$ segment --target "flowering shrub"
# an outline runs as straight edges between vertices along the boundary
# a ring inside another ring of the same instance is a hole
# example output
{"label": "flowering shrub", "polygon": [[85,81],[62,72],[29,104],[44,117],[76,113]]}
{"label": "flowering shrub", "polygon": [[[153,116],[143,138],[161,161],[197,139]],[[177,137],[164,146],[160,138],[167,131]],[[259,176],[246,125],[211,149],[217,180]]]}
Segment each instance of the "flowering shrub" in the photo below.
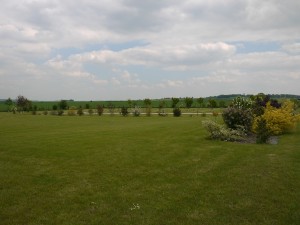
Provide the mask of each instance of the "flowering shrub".
{"label": "flowering shrub", "polygon": [[224,110],[223,109],[223,114],[222,114],[224,122],[228,128],[235,129],[236,129],[240,126],[243,126],[246,130],[247,132],[251,131],[253,119],[253,115],[252,114],[251,109],[247,109],[231,107],[229,107]]}
{"label": "flowering shrub", "polygon": [[232,100],[231,107],[241,109],[250,109],[252,107],[253,103],[254,102],[250,99],[241,97],[237,97]]}
{"label": "flowering shrub", "polygon": [[222,125],[210,120],[205,120],[207,121],[203,121],[202,124],[206,129],[209,133],[209,137],[212,139],[218,140],[233,141],[239,141],[243,140],[246,135],[246,134],[244,131],[243,127],[239,127],[235,130],[227,128],[223,125]]}
{"label": "flowering shrub", "polygon": [[289,131],[294,128],[298,120],[299,122],[300,120],[300,115],[296,115],[294,112],[294,106],[293,102],[289,101],[285,101],[280,108],[273,107],[270,102],[268,103],[267,104],[263,114],[259,116],[254,119],[253,127],[253,131],[257,133],[259,125],[258,127],[259,120],[264,119],[266,122],[266,126],[271,135],[277,135],[285,133]]}
{"label": "flowering shrub", "polygon": [[76,107],[75,106],[71,106],[68,111],[68,115],[71,116],[75,116],[76,114]]}

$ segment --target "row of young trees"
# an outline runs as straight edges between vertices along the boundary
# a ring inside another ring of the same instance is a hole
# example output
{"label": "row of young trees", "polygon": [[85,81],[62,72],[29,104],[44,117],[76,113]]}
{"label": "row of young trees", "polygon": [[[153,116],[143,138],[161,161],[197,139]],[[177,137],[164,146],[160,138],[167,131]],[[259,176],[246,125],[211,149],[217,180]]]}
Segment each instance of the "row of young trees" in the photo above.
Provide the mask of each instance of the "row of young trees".
{"label": "row of young trees", "polygon": [[[194,105],[197,104],[198,107],[202,107],[217,108],[215,107],[225,108],[226,106],[225,101],[220,101],[218,102],[214,99],[208,99],[207,101],[202,97],[195,99],[192,97],[185,97],[182,102],[180,98],[173,97],[169,100],[171,100],[171,108],[180,108],[184,107],[186,108],[190,108]],[[8,107],[9,111],[16,111],[21,112],[28,111],[32,111],[43,110],[40,108],[38,109],[37,105],[34,105],[32,101],[21,95],[19,95],[14,102],[10,97],[4,102]],[[64,110],[68,109],[74,106],[69,106],[67,100],[60,100],[58,103],[53,105],[51,109],[54,110]],[[143,104],[145,108],[152,107],[152,100],[148,98],[143,100]],[[164,100],[160,100],[157,108],[166,108],[168,103]],[[129,99],[127,102],[127,106],[130,108],[133,108],[137,106],[136,102]],[[113,103],[110,103],[105,107],[109,108],[114,107]],[[86,109],[90,109],[90,106],[87,102],[84,107]],[[83,108],[81,105],[79,108]],[[179,105],[180,101],[182,103]]]}

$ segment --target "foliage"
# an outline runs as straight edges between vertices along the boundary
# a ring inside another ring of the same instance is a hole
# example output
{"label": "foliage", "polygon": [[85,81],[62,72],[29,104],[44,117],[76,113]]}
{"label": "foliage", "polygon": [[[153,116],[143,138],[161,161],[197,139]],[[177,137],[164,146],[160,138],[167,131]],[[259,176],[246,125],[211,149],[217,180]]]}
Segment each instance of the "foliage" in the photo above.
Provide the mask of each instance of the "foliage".
{"label": "foliage", "polygon": [[145,99],[144,100],[144,105],[147,107],[151,105],[152,103],[151,99],[147,98]]}
{"label": "foliage", "polygon": [[129,112],[128,113],[128,108],[124,106],[121,108],[121,115],[123,116],[127,116]]}
{"label": "foliage", "polygon": [[68,105],[66,100],[62,100],[58,103],[59,109],[63,110],[67,109]]}
{"label": "foliage", "polygon": [[191,108],[191,107],[193,103],[193,97],[186,97],[184,100],[186,107],[187,108]]}
{"label": "foliage", "polygon": [[148,105],[145,110],[146,110],[146,116],[151,116],[151,113],[152,109],[150,105]]}
{"label": "foliage", "polygon": [[53,105],[52,108],[52,110],[57,110],[58,108],[58,106],[57,105]]}
{"label": "foliage", "polygon": [[208,107],[212,108],[216,108],[217,107],[217,103],[215,99],[209,99],[208,102]]}
{"label": "foliage", "polygon": [[198,103],[200,107],[203,106],[204,102],[204,98],[200,97],[197,99],[197,103]]}
{"label": "foliage", "polygon": [[32,103],[32,102],[25,97],[23,96],[19,95],[16,100],[16,105],[19,112],[28,111],[30,110]]}
{"label": "foliage", "polygon": [[132,114],[133,112],[133,115],[137,117],[138,116],[140,116],[140,107],[139,106],[135,106],[135,109],[134,107]]}
{"label": "foliage", "polygon": [[74,106],[70,106],[72,107],[69,107],[68,111],[68,115],[71,116],[75,116],[76,114],[76,107]]}
{"label": "foliage", "polygon": [[239,141],[243,140],[246,135],[244,128],[241,126],[236,129],[233,129],[227,128],[223,125],[222,125],[210,120],[201,121],[204,128],[208,131],[209,135],[210,138],[216,140],[235,141]]}
{"label": "foliage", "polygon": [[62,116],[64,113],[64,111],[60,109],[60,110],[57,111],[57,115],[60,116]]}
{"label": "foliage", "polygon": [[77,113],[80,117],[81,116],[84,114],[82,107],[80,106],[77,111]]}
{"label": "foliage", "polygon": [[178,108],[174,108],[173,111],[173,116],[176,117],[180,117],[181,116],[181,112],[180,108],[176,107]]}
{"label": "foliage", "polygon": [[98,105],[97,108],[97,112],[100,117],[103,113],[104,109],[105,108],[101,105]]}
{"label": "foliage", "polygon": [[224,121],[224,122],[228,128],[232,129],[236,129],[240,126],[246,127],[245,128],[248,133],[249,132],[251,131],[252,127],[253,117],[251,109],[236,108],[232,107],[229,107],[225,109],[224,108],[222,116]]}
{"label": "foliage", "polygon": [[277,135],[285,133],[293,129],[296,125],[297,121],[299,121],[300,117],[300,116],[295,114],[294,110],[294,106],[293,102],[289,101],[285,101],[280,108],[273,107],[270,102],[268,103],[267,104],[263,114],[261,116],[257,116],[254,121],[253,126],[253,130],[256,131],[258,130],[259,122],[262,118],[266,121],[266,125],[268,130],[271,135]]}
{"label": "foliage", "polygon": [[88,112],[90,116],[92,116],[94,112],[94,110],[93,109],[89,109]]}
{"label": "foliage", "polygon": [[255,130],[256,134],[256,143],[260,144],[265,143],[266,143],[270,136],[270,133],[267,127],[267,124],[266,119],[262,118],[263,117],[258,117],[257,121],[257,125]]}
{"label": "foliage", "polygon": [[172,97],[171,99],[172,101],[172,106],[170,107],[175,108],[179,101],[179,98]]}
{"label": "foliage", "polygon": [[247,98],[239,97],[237,97],[233,99],[231,103],[231,107],[241,109],[251,109],[253,104],[253,101],[251,99]]}
{"label": "foliage", "polygon": [[114,115],[115,111],[115,104],[114,106],[111,102],[110,104],[109,102],[108,107],[110,115]]}

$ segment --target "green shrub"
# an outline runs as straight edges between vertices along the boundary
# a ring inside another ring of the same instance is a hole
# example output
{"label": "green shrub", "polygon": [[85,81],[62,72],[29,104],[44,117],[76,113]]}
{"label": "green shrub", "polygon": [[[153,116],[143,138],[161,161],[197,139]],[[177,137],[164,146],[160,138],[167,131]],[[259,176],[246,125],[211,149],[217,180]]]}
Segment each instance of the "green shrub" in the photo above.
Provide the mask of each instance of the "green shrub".
{"label": "green shrub", "polygon": [[265,118],[259,117],[256,122],[257,124],[255,131],[256,133],[256,143],[260,144],[265,143],[266,143],[270,136],[270,132],[267,126],[267,122]]}
{"label": "green shrub", "polygon": [[93,109],[89,109],[88,112],[90,116],[93,115],[94,112]]}
{"label": "green shrub", "polygon": [[97,107],[97,112],[100,117],[103,113],[104,109],[104,107],[100,105],[99,105]]}
{"label": "green shrub", "polygon": [[75,116],[76,114],[76,107],[75,106],[71,106],[68,111],[68,115],[71,116]]}
{"label": "green shrub", "polygon": [[82,107],[80,106],[78,110],[77,109],[77,113],[80,117],[81,116],[84,114],[83,111]]}
{"label": "green shrub", "polygon": [[138,116],[140,116],[140,107],[136,106],[135,107],[133,111],[133,115],[137,117]]}
{"label": "green shrub", "polygon": [[123,116],[127,116],[129,112],[128,113],[128,108],[124,106],[121,108],[121,115]]}
{"label": "green shrub", "polygon": [[176,117],[180,117],[181,116],[181,112],[180,108],[174,108],[173,111],[173,116]]}
{"label": "green shrub", "polygon": [[226,126],[222,125],[210,120],[206,120],[201,123],[208,132],[210,138],[215,140],[232,141],[243,141],[246,135],[244,128],[240,126],[236,127],[238,128],[234,130],[232,129],[226,128]]}
{"label": "green shrub", "polygon": [[64,113],[64,111],[62,110],[58,110],[57,113],[58,116],[62,116]]}
{"label": "green shrub", "polygon": [[245,131],[250,132],[252,128],[253,116],[251,109],[236,108],[232,107],[229,107],[224,110],[222,115],[224,122],[228,128],[232,129],[236,129],[240,126],[242,126],[247,130]]}

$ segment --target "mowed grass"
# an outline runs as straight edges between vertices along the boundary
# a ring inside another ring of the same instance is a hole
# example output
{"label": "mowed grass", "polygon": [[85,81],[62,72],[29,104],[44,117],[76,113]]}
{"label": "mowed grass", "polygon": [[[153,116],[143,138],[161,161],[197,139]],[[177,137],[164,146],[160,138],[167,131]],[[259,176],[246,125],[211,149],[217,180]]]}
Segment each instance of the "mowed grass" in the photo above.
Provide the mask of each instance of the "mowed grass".
{"label": "mowed grass", "polygon": [[300,127],[293,133],[280,137],[279,145],[263,145],[230,143],[207,140],[205,132],[201,125],[201,120],[213,117],[187,116],[178,118],[154,116],[150,117],[90,116],[37,116],[0,113],[0,224],[11,225],[29,225],[58,224],[62,225],[103,224],[203,224],[207,225],[268,224],[297,225],[300,220]]}

